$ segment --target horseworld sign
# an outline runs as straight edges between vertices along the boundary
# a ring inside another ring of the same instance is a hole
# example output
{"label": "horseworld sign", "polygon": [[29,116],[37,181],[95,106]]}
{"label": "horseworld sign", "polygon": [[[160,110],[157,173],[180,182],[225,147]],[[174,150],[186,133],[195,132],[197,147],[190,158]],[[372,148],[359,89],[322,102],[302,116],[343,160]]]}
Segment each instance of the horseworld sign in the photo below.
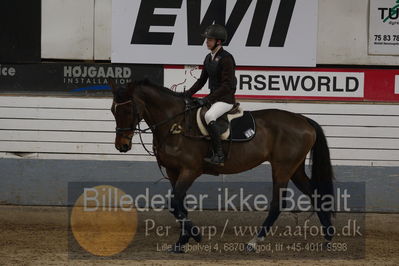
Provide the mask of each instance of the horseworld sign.
{"label": "horseworld sign", "polygon": [[[236,68],[237,88],[235,96],[239,99],[275,99],[345,101],[368,101],[399,102],[399,69],[381,69],[329,68],[280,68],[258,67],[245,67],[241,66]],[[188,66],[166,65],[164,68],[164,85],[176,91],[183,91],[188,89],[196,82],[200,75],[201,71],[201,67],[195,66]],[[197,92],[197,96],[203,96],[208,95],[209,91],[207,83],[201,90]]]}
{"label": "horseworld sign", "polygon": [[315,66],[316,62],[317,0],[206,0],[113,0],[112,5],[112,61],[116,63],[186,64],[201,64],[206,52],[205,40],[201,35],[207,26],[214,23],[225,25],[229,35],[225,45],[227,50],[231,52],[235,57],[237,65],[268,66]]}

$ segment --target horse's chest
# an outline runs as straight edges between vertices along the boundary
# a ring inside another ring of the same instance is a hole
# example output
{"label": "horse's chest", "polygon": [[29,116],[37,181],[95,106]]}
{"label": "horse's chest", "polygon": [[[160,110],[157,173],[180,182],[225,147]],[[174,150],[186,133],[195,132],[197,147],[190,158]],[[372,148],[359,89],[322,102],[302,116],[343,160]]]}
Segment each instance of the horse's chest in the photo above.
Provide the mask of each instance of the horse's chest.
{"label": "horse's chest", "polygon": [[173,145],[168,144],[164,145],[164,150],[163,148],[165,155],[170,156],[179,156],[181,152],[180,146],[179,148],[177,145]]}
{"label": "horse's chest", "polygon": [[174,141],[169,141],[167,140],[159,146],[157,146],[158,158],[160,161],[162,165],[167,166],[173,164],[174,164],[180,160],[177,159],[181,156],[182,152],[181,148],[178,142]]}

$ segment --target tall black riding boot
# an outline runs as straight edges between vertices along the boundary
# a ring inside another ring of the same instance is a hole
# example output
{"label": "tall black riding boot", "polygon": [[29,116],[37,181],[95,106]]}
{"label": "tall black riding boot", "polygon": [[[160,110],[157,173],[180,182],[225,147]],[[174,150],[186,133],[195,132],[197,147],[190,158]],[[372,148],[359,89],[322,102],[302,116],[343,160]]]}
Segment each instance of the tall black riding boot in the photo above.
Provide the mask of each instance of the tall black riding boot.
{"label": "tall black riding boot", "polygon": [[219,131],[215,121],[212,121],[208,124],[207,129],[210,137],[213,150],[213,154],[211,158],[205,158],[204,160],[212,164],[224,166],[224,154],[222,148],[222,143],[220,137]]}

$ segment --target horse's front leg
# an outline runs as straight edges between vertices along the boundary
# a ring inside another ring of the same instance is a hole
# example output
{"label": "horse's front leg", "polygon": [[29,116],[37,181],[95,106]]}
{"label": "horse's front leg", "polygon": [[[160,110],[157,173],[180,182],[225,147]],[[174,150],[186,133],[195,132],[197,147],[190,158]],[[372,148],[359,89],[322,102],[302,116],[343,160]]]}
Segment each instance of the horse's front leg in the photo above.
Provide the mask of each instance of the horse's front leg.
{"label": "horse's front leg", "polygon": [[174,245],[171,250],[171,251],[176,253],[180,253],[184,252],[184,245],[187,244],[191,236],[197,242],[201,241],[202,237],[199,229],[196,225],[195,227],[189,218],[188,220],[188,214],[184,204],[184,200],[186,195],[187,190],[189,189],[193,182],[200,174],[194,172],[190,170],[182,170],[174,186],[171,198],[170,211],[175,217],[178,222],[180,223],[181,231],[178,241]]}

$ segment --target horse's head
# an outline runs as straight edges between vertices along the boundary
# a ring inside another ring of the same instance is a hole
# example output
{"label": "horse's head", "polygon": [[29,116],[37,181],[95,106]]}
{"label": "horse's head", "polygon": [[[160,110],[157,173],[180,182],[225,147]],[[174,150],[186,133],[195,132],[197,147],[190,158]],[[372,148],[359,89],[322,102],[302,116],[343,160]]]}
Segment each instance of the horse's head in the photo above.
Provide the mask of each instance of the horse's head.
{"label": "horse's head", "polygon": [[116,123],[116,130],[115,145],[116,149],[121,152],[125,152],[129,151],[132,147],[132,140],[135,129],[137,125],[140,121],[141,117],[139,113],[133,97],[133,84],[128,84],[127,86],[123,86],[117,87],[113,81],[110,81],[110,85],[112,89],[113,97],[113,102],[111,108],[111,112],[113,113]]}

